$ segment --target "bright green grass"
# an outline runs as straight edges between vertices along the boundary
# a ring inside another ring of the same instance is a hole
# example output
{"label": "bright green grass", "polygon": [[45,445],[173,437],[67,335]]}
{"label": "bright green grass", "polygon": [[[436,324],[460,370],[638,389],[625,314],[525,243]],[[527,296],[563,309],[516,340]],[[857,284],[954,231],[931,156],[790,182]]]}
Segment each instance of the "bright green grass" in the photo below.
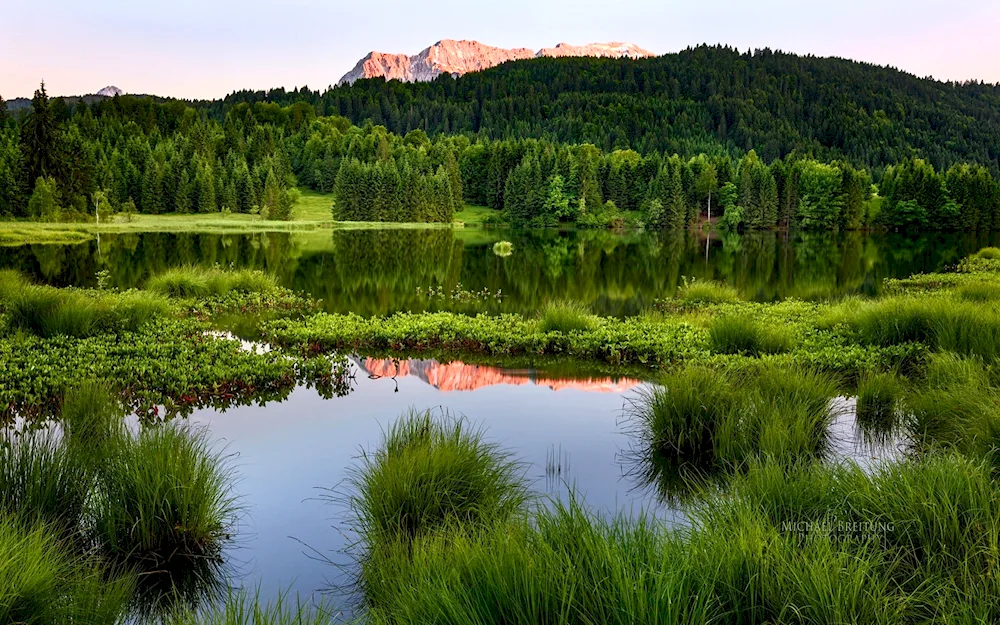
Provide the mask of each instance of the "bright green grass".
{"label": "bright green grass", "polygon": [[481,432],[474,429],[464,420],[445,415],[437,418],[429,412],[412,412],[399,418],[385,433],[381,446],[372,453],[363,454],[350,479],[351,492],[349,503],[356,529],[367,543],[403,541],[456,524],[476,525],[507,518],[522,509],[526,498],[522,467],[494,445],[486,443]]}
{"label": "bright green grass", "polygon": [[100,563],[72,554],[63,541],[46,526],[15,521],[5,514],[0,514],[0,623],[40,625],[114,625],[120,622],[132,592],[134,579],[127,575],[109,578]]}
{"label": "bright green grass", "polygon": [[455,213],[453,221],[462,223],[467,227],[471,227],[482,226],[485,220],[489,218],[495,218],[501,212],[487,207],[470,205],[466,205],[462,210]]}
{"label": "bright green grass", "polygon": [[543,332],[558,332],[562,333],[592,331],[598,326],[598,319],[584,305],[574,302],[549,302],[542,311],[539,323],[539,329]]}
{"label": "bright green grass", "polygon": [[328,625],[341,620],[336,620],[338,613],[324,603],[314,607],[297,598],[293,599],[283,592],[272,602],[264,602],[259,596],[259,592],[254,594],[244,591],[231,591],[222,599],[221,604],[201,609],[183,609],[163,619],[163,625]]}
{"label": "bright green grass", "polygon": [[98,476],[97,492],[92,505],[94,539],[109,558],[153,570],[186,562],[217,557],[234,521],[236,508],[232,485],[232,472],[226,456],[214,449],[205,432],[176,422],[147,427],[137,434],[122,432],[107,447]]}
{"label": "bright green grass", "polygon": [[300,197],[292,209],[292,222],[309,222],[328,223],[333,221],[332,214],[332,208],[334,200],[333,194],[323,194],[304,187],[299,187]]}
{"label": "bright green grass", "polygon": [[63,336],[83,338],[106,332],[130,332],[157,318],[161,318],[169,313],[169,304],[162,298],[154,294],[137,292],[115,293],[99,293],[70,290],[38,285],[30,285],[15,291],[0,292],[0,297],[7,297],[0,305],[6,309],[8,328],[27,331],[44,338]]}
{"label": "bright green grass", "polygon": [[769,324],[746,315],[728,315],[717,318],[711,323],[709,336],[713,351],[723,354],[743,354],[755,357],[768,354],[777,354],[789,351],[793,345],[792,335],[786,325]]}
{"label": "bright green grass", "polygon": [[238,270],[228,270],[190,266],[169,269],[150,278],[144,289],[169,297],[186,298],[199,298],[223,295],[232,292],[266,294],[275,292],[278,286],[276,278],[261,271],[244,269]]}
{"label": "bright green grass", "polygon": [[684,285],[678,289],[677,298],[690,303],[717,303],[737,301],[740,295],[736,289],[724,283],[713,281],[702,281],[694,280]]}

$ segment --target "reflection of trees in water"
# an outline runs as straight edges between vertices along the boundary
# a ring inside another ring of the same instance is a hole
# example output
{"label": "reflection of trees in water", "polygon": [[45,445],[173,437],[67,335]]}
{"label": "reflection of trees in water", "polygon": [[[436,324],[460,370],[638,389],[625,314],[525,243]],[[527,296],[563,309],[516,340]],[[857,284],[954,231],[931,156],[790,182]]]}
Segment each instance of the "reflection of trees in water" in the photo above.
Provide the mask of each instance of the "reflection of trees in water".
{"label": "reflection of trees in water", "polygon": [[[112,285],[123,288],[141,285],[148,276],[178,265],[222,265],[263,269],[277,275],[283,284],[325,300],[328,311],[373,314],[455,307],[450,301],[429,301],[416,290],[440,285],[448,292],[460,283],[467,290],[503,291],[503,302],[487,309],[533,313],[549,300],[577,300],[602,314],[633,315],[652,305],[653,299],[672,295],[683,277],[729,282],[749,298],[767,301],[790,296],[811,299],[856,292],[875,293],[882,279],[935,270],[957,263],[965,255],[1000,240],[997,234],[928,234],[913,238],[898,234],[872,235],[861,233],[712,233],[706,260],[704,234],[689,231],[615,234],[603,231],[514,231],[471,233],[475,242],[466,243],[450,229],[381,229],[377,230],[335,230],[329,233],[179,234],[162,233],[102,235],[99,255],[96,241],[74,245],[34,245],[0,249],[0,266],[18,268],[35,279],[59,285],[95,285],[97,270],[109,269]],[[492,254],[492,243],[500,238],[513,242],[513,254],[507,258]]]}

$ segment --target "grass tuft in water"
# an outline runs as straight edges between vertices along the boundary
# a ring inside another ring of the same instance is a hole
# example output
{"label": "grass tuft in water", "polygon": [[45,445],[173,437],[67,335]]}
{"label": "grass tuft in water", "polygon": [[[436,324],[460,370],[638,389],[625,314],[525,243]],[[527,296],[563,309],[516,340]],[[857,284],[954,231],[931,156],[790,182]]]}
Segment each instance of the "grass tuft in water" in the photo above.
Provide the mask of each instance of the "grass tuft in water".
{"label": "grass tuft in water", "polygon": [[791,349],[793,342],[791,333],[784,327],[768,327],[761,322],[743,315],[729,315],[715,319],[712,323],[709,334],[712,350],[717,353],[728,354],[740,354],[757,357],[762,355],[784,353]]}
{"label": "grass tuft in water", "polygon": [[376,452],[362,455],[359,466],[354,469],[350,484],[352,493],[349,503],[358,532],[367,543],[391,540],[409,540],[424,533],[438,530],[453,524],[476,526],[507,518],[523,509],[527,496],[522,467],[495,445],[484,442],[481,431],[474,430],[465,420],[447,415],[436,417],[430,412],[412,412],[399,418],[384,435],[382,444]]}
{"label": "grass tuft in water", "polygon": [[231,472],[225,457],[214,450],[204,431],[173,422],[148,427],[136,434],[124,433],[109,445],[99,473],[93,507],[95,541],[112,561],[122,562],[148,570],[189,566],[192,561],[217,559],[236,515],[235,501],[232,493]]}
{"label": "grass tuft in water", "polygon": [[551,302],[543,309],[539,323],[539,329],[543,332],[554,332],[567,333],[579,331],[587,331],[595,329],[598,324],[598,320],[584,305],[574,302]]}
{"label": "grass tuft in water", "polygon": [[643,393],[634,401],[627,416],[642,443],[639,458],[647,482],[665,479],[672,483],[659,485],[666,495],[672,490],[684,495],[686,480],[692,486],[716,473],[738,470],[761,458],[773,458],[782,463],[794,463],[823,456],[827,448],[829,427],[833,419],[831,400],[838,390],[835,382],[827,376],[816,372],[771,368],[741,376],[705,368],[690,367],[665,375],[658,387]]}
{"label": "grass tuft in water", "polygon": [[995,260],[1000,259],[1000,248],[994,247],[987,247],[978,251],[975,255],[976,258],[990,260]]}
{"label": "grass tuft in water", "polygon": [[897,430],[901,424],[903,414],[902,403],[906,392],[904,383],[895,373],[869,373],[861,378],[858,385],[856,409],[857,423],[865,434],[883,440]]}

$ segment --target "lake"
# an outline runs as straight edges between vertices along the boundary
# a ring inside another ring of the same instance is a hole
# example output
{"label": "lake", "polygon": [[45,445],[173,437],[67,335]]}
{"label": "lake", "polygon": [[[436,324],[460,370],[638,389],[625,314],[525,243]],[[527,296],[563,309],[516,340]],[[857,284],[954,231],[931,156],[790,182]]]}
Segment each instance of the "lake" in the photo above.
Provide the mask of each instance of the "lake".
{"label": "lake", "polygon": [[[42,282],[58,285],[95,286],[99,270],[109,271],[110,285],[122,288],[141,286],[149,276],[170,267],[192,264],[261,268],[278,276],[283,285],[322,299],[327,311],[379,315],[395,312],[445,309],[533,313],[549,300],[573,300],[586,304],[599,314],[620,316],[636,314],[651,306],[656,298],[670,296],[685,279],[720,280],[735,286],[745,298],[766,301],[789,297],[820,299],[855,293],[876,294],[883,279],[940,270],[984,246],[1000,243],[1000,234],[924,234],[912,237],[897,234],[773,232],[705,237],[694,232],[617,234],[601,231],[520,231],[445,229],[380,229],[376,230],[322,230],[306,233],[204,234],[137,233],[102,235],[99,240],[73,245],[31,245],[0,248],[0,267],[16,268]],[[501,240],[513,243],[509,255],[494,245]]]}
{"label": "lake", "polygon": [[[370,315],[437,309],[504,311],[533,314],[548,300],[576,300],[602,315],[638,314],[688,280],[720,280],[735,286],[745,297],[766,302],[787,297],[818,299],[879,292],[882,279],[944,269],[977,249],[998,243],[997,235],[935,234],[909,238],[898,235],[765,233],[705,238],[696,234],[450,230],[383,229],[247,234],[119,234],[76,245],[34,245],[0,248],[0,267],[18,269],[39,281],[59,285],[96,286],[99,272],[107,271],[110,285],[121,288],[140,287],[149,276],[170,267],[193,264],[259,268],[275,274],[284,285],[322,299],[325,310]],[[260,589],[261,598],[273,598],[281,589],[305,597],[328,593],[348,610],[352,536],[343,504],[349,472],[361,451],[375,448],[385,427],[408,410],[429,410],[465,417],[486,430],[486,438],[517,455],[538,495],[564,500],[575,491],[596,514],[634,516],[643,510],[669,523],[683,522],[683,513],[637,461],[626,418],[628,405],[647,387],[648,380],[606,377],[562,368],[556,373],[424,360],[387,361],[354,356],[352,393],[325,400],[314,390],[299,388],[284,402],[195,412],[189,421],[205,428],[231,458],[239,479],[235,486],[244,511],[226,562],[234,584]],[[831,440],[833,458],[848,457],[864,465],[885,454],[863,446],[855,429],[852,401],[840,398]],[[510,241],[509,253],[496,242]]]}
{"label": "lake", "polygon": [[[297,388],[286,401],[264,406],[245,406],[226,411],[200,410],[189,421],[205,427],[230,456],[240,478],[235,488],[246,510],[227,560],[234,581],[270,597],[282,589],[317,599],[323,595],[349,612],[352,557],[348,548],[357,537],[349,530],[344,498],[351,492],[345,482],[361,451],[375,449],[385,428],[398,416],[410,410],[429,410],[463,417],[484,430],[486,439],[515,454],[540,501],[567,500],[571,491],[583,499],[587,509],[604,516],[650,514],[667,523],[684,522],[680,504],[663,497],[664,485],[646,481],[647,469],[636,457],[637,440],[632,437],[627,409],[647,385],[636,379],[496,368],[455,362],[443,364],[432,360],[391,361],[355,357],[353,391],[344,397],[324,400],[313,389]],[[831,459],[849,458],[864,466],[894,451],[895,447],[870,447],[855,428],[852,401],[839,399],[834,404],[837,417],[831,428]]]}

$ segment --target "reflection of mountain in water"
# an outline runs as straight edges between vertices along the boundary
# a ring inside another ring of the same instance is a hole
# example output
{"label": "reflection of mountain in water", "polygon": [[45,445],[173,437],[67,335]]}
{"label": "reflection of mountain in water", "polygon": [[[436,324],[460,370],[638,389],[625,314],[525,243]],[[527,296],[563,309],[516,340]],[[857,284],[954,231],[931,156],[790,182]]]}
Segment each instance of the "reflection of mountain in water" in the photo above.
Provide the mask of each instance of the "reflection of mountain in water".
{"label": "reflection of mountain in water", "polygon": [[397,377],[414,376],[442,391],[470,391],[485,387],[504,384],[511,385],[530,385],[545,386],[554,390],[575,389],[589,392],[622,393],[640,384],[639,380],[624,378],[550,378],[541,373],[528,370],[511,370],[494,367],[468,364],[458,361],[443,363],[433,360],[400,360],[367,358],[356,362],[358,366],[372,377]]}

